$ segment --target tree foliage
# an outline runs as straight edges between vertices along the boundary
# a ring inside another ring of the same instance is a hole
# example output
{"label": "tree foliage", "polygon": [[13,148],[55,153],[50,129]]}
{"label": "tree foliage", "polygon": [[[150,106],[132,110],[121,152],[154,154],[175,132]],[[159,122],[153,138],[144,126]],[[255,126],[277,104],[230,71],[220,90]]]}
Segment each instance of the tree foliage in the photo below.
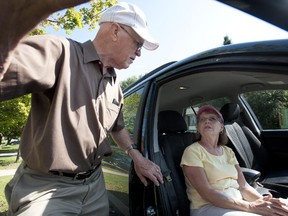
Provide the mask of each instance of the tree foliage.
{"label": "tree foliage", "polygon": [[120,84],[121,86],[121,87],[123,90],[138,80],[141,76],[138,78],[136,76],[132,76],[123,81],[122,80]]}
{"label": "tree foliage", "polygon": [[0,132],[1,138],[6,137],[9,143],[11,139],[19,137],[21,133],[27,119],[31,106],[31,95],[25,95],[25,96],[6,101],[0,103]]}
{"label": "tree foliage", "polygon": [[[77,28],[80,29],[87,25],[89,30],[96,29],[98,20],[101,16],[101,12],[107,8],[117,3],[117,0],[93,0],[86,4],[81,5],[77,7],[70,8],[53,14],[39,24],[38,27],[33,30],[29,35],[37,35],[46,33],[46,28],[51,27],[56,30],[63,29],[68,34]],[[14,138],[18,138],[27,119],[31,106],[31,95],[25,95],[25,96],[0,103],[0,144],[2,140],[2,137],[6,137],[9,141]]]}
{"label": "tree foliage", "polygon": [[123,111],[123,115],[125,116],[125,126],[129,133],[132,134],[134,133],[134,127],[136,116],[140,101],[141,97],[141,90],[139,91],[134,93],[125,99]]}
{"label": "tree foliage", "polygon": [[288,107],[288,93],[287,91],[279,90],[267,90],[263,91],[246,93],[244,94],[245,98],[253,110],[257,117],[261,123],[262,127],[268,129],[277,129],[281,128],[281,124],[280,126],[281,120],[278,119],[281,118],[281,114],[286,107]]}
{"label": "tree foliage", "polygon": [[89,30],[95,29],[97,27],[97,23],[101,16],[101,12],[108,8],[117,3],[117,0],[93,0],[88,3],[75,7],[52,14],[49,18],[41,22],[38,27],[31,32],[32,35],[41,34],[45,34],[47,27],[51,27],[57,30],[61,29],[65,30],[68,35],[77,28],[81,29],[87,25]]}
{"label": "tree foliage", "polygon": [[232,39],[230,38],[226,35],[225,37],[224,35],[224,38],[223,45],[227,45],[232,44]]}

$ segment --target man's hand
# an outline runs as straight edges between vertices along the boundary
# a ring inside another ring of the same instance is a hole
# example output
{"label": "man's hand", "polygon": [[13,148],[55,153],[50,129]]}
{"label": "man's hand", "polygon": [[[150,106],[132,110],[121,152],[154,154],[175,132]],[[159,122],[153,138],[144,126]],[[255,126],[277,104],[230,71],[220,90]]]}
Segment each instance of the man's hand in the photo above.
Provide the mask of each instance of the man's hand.
{"label": "man's hand", "polygon": [[[129,151],[129,155],[132,159],[134,163],[134,167],[137,175],[140,179],[142,183],[146,186],[148,185],[147,179],[150,179],[154,184],[158,186],[163,183],[163,178],[160,167],[156,164],[144,157],[143,156],[137,149],[132,149]],[[124,127],[122,130],[118,131],[112,131],[111,135],[112,135],[113,140],[117,143],[119,147],[126,150],[127,148],[127,143],[132,143],[132,141],[128,132]]]}
{"label": "man's hand", "polygon": [[0,36],[0,82],[3,76],[2,72],[5,71],[5,65],[8,61],[9,54],[13,51],[21,39],[37,26],[40,22],[46,18],[51,14],[56,11],[74,6],[83,3],[90,1],[88,0],[2,0],[0,3],[0,25],[2,30]]}
{"label": "man's hand", "polygon": [[[159,185],[164,183],[163,180],[163,178],[160,167],[156,164],[142,156],[138,150],[132,151],[134,150],[129,151],[131,152],[130,155],[134,153],[133,158],[134,166],[136,173],[140,179],[142,183],[146,186],[148,185],[147,179],[146,178],[150,179],[156,186],[160,186]],[[136,157],[135,154],[138,154]]]}

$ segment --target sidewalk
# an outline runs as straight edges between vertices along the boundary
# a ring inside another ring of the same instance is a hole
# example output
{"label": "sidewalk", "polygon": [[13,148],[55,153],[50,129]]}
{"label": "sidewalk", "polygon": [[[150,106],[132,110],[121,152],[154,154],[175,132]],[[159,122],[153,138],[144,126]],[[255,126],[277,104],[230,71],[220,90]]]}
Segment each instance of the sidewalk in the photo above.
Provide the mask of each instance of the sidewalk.
{"label": "sidewalk", "polygon": [[8,170],[0,170],[0,177],[3,176],[7,176],[14,175],[14,174],[16,170],[17,169],[10,169]]}
{"label": "sidewalk", "polygon": [[1,152],[0,157],[4,157],[17,156],[17,153],[2,153]]}

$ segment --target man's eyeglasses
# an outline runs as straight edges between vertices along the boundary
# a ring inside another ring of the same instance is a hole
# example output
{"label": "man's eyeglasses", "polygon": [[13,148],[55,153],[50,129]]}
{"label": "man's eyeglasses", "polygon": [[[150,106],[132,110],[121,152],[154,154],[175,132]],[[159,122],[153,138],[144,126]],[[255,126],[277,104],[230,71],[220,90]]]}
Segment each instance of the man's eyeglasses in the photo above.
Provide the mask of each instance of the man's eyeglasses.
{"label": "man's eyeglasses", "polygon": [[123,26],[119,25],[121,28],[122,29],[135,41],[137,47],[136,51],[139,52],[141,51],[143,44],[144,43],[139,42],[133,35],[126,30]]}

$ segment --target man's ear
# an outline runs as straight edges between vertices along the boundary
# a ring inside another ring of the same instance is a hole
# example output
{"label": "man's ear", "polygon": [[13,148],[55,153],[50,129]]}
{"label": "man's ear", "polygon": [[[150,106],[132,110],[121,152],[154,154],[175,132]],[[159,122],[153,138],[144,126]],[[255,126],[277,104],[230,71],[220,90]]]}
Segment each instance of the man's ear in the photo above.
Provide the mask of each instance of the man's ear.
{"label": "man's ear", "polygon": [[116,23],[112,23],[111,28],[111,32],[113,41],[117,41],[119,36],[119,30],[120,26]]}

